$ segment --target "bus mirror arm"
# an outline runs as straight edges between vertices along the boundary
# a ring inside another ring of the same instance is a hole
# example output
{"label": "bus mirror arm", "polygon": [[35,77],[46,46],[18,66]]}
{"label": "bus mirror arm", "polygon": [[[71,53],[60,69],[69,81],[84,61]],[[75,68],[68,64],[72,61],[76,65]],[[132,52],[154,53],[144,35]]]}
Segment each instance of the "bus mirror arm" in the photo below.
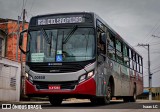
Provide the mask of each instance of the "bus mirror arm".
{"label": "bus mirror arm", "polygon": [[29,52],[29,49],[28,51],[24,51],[22,47],[23,43],[23,35],[26,31],[27,32],[29,31],[27,29],[23,30],[20,34],[19,41],[19,48],[23,54],[25,54]]}
{"label": "bus mirror arm", "polygon": [[30,50],[24,51],[22,47],[23,46],[19,46],[19,48],[23,54],[27,54],[29,51]]}

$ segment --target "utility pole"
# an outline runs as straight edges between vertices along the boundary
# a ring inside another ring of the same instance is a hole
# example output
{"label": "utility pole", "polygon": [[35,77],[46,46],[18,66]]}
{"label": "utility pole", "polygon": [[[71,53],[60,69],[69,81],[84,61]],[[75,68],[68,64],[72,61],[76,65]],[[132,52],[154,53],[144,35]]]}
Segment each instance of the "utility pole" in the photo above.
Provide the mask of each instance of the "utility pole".
{"label": "utility pole", "polygon": [[18,23],[17,35],[17,39],[16,52],[16,61],[18,61],[18,49],[19,37],[20,27],[20,23],[19,25],[20,21],[20,16],[18,16],[17,25]]}
{"label": "utility pole", "polygon": [[[25,22],[25,15],[26,11],[27,10],[23,9],[23,14],[22,27],[22,32],[24,30]],[[21,63],[22,61],[22,51],[20,57]],[[23,39],[22,41],[22,49],[23,47]]]}
{"label": "utility pole", "polygon": [[[24,98],[24,87],[25,75],[24,77],[25,71],[25,63],[23,63],[23,56],[22,51],[20,55],[21,65],[21,88],[20,99],[23,100],[24,100],[25,96]],[[23,9],[23,16],[22,20],[23,18],[22,23],[22,32],[24,30],[25,22],[25,15],[26,11],[27,10]],[[22,49],[23,47],[23,38],[22,40]]]}
{"label": "utility pole", "polygon": [[148,44],[138,44],[138,46],[143,46],[143,47],[147,46],[148,47],[147,51],[148,49],[148,73],[149,79],[148,77],[149,83],[149,99],[151,102],[152,98],[152,88],[151,90],[152,86],[152,75],[150,69],[150,45]]}

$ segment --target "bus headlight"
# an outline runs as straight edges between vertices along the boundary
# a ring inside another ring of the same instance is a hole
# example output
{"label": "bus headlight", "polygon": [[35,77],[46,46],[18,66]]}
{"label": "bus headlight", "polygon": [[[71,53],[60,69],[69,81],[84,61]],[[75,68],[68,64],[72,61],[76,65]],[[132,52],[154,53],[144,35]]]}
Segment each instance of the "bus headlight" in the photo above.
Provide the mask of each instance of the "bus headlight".
{"label": "bus headlight", "polygon": [[79,78],[79,83],[80,83],[90,78],[94,75],[94,72],[92,71],[87,74],[81,75]]}
{"label": "bus headlight", "polygon": [[29,76],[27,72],[25,75],[25,76],[28,80],[28,76]]}
{"label": "bus headlight", "polygon": [[27,73],[25,74],[26,78],[30,81],[29,82],[33,83],[33,77]]}
{"label": "bus headlight", "polygon": [[33,82],[33,77],[29,75],[28,79],[32,84]]}
{"label": "bus headlight", "polygon": [[86,75],[81,75],[79,79],[79,83],[84,81],[86,79]]}
{"label": "bus headlight", "polygon": [[94,74],[92,70],[91,73],[90,71],[87,75],[87,78],[89,78],[93,76]]}

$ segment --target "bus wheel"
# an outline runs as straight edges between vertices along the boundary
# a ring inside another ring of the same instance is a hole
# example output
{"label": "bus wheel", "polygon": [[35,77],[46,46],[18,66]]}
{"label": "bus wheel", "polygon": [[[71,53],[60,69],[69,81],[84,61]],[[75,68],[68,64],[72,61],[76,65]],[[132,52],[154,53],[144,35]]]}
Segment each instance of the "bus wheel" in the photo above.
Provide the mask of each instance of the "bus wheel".
{"label": "bus wheel", "polygon": [[49,100],[51,104],[51,105],[56,106],[61,105],[63,99],[59,97],[53,96],[49,96]]}
{"label": "bus wheel", "polygon": [[136,96],[137,98],[136,93],[135,89],[132,97],[131,95],[130,101],[132,102],[136,102]]}
{"label": "bus wheel", "polygon": [[133,96],[130,97],[130,102],[136,102],[136,96],[137,98],[136,90],[136,86],[135,84],[133,91]]}
{"label": "bus wheel", "polygon": [[99,103],[105,105],[110,103],[111,97],[111,87],[110,83],[107,87],[107,95],[102,98],[99,99]]}

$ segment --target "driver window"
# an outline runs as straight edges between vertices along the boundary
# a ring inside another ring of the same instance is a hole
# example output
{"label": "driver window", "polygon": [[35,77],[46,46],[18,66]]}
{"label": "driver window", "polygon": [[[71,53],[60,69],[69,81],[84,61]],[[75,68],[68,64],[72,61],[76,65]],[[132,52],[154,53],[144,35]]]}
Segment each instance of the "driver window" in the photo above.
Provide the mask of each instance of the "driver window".
{"label": "driver window", "polygon": [[106,54],[106,46],[104,42],[103,44],[103,40],[102,42],[101,37],[103,32],[99,30],[97,32],[98,36],[96,37],[98,37],[97,42],[98,40],[97,44],[98,42],[98,49],[99,51],[97,52],[104,54]]}

